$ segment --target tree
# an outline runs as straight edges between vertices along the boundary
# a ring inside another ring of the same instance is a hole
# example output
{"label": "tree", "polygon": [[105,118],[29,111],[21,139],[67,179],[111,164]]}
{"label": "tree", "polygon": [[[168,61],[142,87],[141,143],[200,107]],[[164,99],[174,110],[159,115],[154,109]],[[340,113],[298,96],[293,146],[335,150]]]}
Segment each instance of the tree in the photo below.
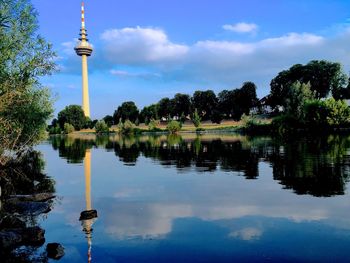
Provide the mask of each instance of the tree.
{"label": "tree", "polygon": [[192,104],[193,108],[197,109],[198,113],[202,118],[206,120],[210,119],[212,113],[214,109],[216,109],[218,102],[218,100],[215,94],[212,90],[208,90],[206,91],[195,91],[192,97]]}
{"label": "tree", "polygon": [[181,129],[181,124],[177,121],[171,120],[173,121],[170,121],[167,125],[167,130],[172,134],[179,132]]}
{"label": "tree", "polygon": [[285,106],[285,97],[288,92],[288,88],[297,81],[304,83],[310,83],[311,90],[315,92],[316,98],[322,98],[327,97],[330,92],[336,99],[341,98],[346,98],[349,94],[347,86],[347,77],[344,73],[340,64],[322,60],[320,61],[314,60],[305,65],[297,64],[288,69],[281,72],[271,81],[271,106],[275,108],[278,106]]}
{"label": "tree", "polygon": [[162,98],[159,102],[159,108],[158,113],[160,118],[167,118],[168,120],[168,117],[173,111],[172,107],[174,106],[169,98]]}
{"label": "tree", "polygon": [[233,103],[232,98],[232,91],[226,90],[222,90],[218,95],[218,108],[221,113],[227,118],[229,118],[232,114],[233,105],[231,104]]}
{"label": "tree", "polygon": [[249,114],[251,108],[255,107],[257,105],[258,101],[257,95],[256,92],[257,87],[256,87],[255,83],[248,81],[249,82],[244,82],[240,90],[241,92],[241,97],[240,104],[242,108],[243,113],[245,114]]}
{"label": "tree", "polygon": [[195,109],[195,110],[192,117],[192,121],[195,127],[198,128],[200,126],[201,122],[201,118],[198,113],[197,109]]}
{"label": "tree", "polygon": [[74,126],[69,123],[64,123],[64,133],[67,134],[74,132],[75,128],[74,130]]}
{"label": "tree", "polygon": [[304,107],[307,101],[311,101],[315,98],[314,93],[316,92],[312,92],[310,88],[310,83],[306,84],[298,82],[292,84],[290,88],[289,87],[288,92],[285,99],[286,101],[286,107],[285,112],[290,115],[294,115],[298,120],[301,120],[303,116],[304,111]]}
{"label": "tree", "polygon": [[75,130],[79,130],[83,128],[85,126],[86,120],[84,113],[80,105],[70,105],[65,107],[65,109],[58,113],[58,122],[62,130],[63,128],[64,130],[64,124],[67,123],[72,124]]}
{"label": "tree", "polygon": [[38,26],[37,15],[32,5],[26,0],[2,0],[0,3],[0,146],[0,157],[2,157],[5,149],[12,150],[16,152],[24,151],[31,147],[42,139],[46,128],[46,122],[50,117],[53,111],[51,96],[49,90],[44,88],[39,81],[40,77],[50,74],[54,70],[55,66],[53,59],[55,55],[50,45],[41,37],[37,33]]}
{"label": "tree", "polygon": [[109,133],[109,128],[107,124],[106,124],[104,120],[100,120],[102,121],[98,121],[95,126],[95,132],[98,134]]}
{"label": "tree", "polygon": [[118,122],[121,118],[122,122],[125,122],[127,120],[132,121],[130,122],[135,122],[139,115],[139,112],[137,107],[134,102],[130,101],[129,101],[122,103],[122,105],[118,107],[118,108],[114,113],[113,117],[114,121],[114,123],[118,123]]}
{"label": "tree", "polygon": [[110,115],[106,115],[103,119],[103,120],[108,127],[110,127],[114,124],[113,120],[113,116]]}
{"label": "tree", "polygon": [[159,104],[153,104],[152,105],[144,107],[140,113],[140,116],[139,116],[141,124],[142,122],[146,124],[148,124],[149,123],[151,119],[158,119]]}
{"label": "tree", "polygon": [[176,116],[180,117],[182,114],[186,116],[190,113],[191,105],[191,100],[189,95],[185,94],[177,93],[174,97],[172,101],[173,101],[173,112]]}

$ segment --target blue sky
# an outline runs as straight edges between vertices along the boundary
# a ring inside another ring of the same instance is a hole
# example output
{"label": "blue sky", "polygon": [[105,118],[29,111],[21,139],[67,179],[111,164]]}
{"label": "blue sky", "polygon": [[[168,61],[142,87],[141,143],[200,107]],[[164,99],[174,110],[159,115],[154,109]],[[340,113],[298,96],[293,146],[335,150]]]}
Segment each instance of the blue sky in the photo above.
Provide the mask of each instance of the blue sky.
{"label": "blue sky", "polygon": [[[268,1],[242,0],[133,0],[123,1],[101,0],[85,0],[86,23],[90,41],[95,47],[93,55],[89,60],[89,81],[91,112],[92,118],[100,118],[107,114],[111,114],[124,101],[135,101],[139,108],[157,101],[163,97],[171,97],[178,92],[191,94],[196,90],[212,89],[216,92],[226,89],[239,88],[244,81],[254,81],[257,85],[259,98],[269,93],[269,81],[280,71],[296,63],[305,63],[313,59],[325,59],[342,63],[347,73],[350,69],[350,0],[310,0],[306,1],[290,0],[272,0]],[[52,43],[58,55],[57,62],[61,71],[52,76],[43,78],[42,83],[52,88],[58,99],[55,104],[56,113],[69,104],[81,104],[81,72],[80,58],[75,55],[73,48],[80,29],[80,0],[63,0],[57,1],[31,0],[39,14],[40,34]]]}

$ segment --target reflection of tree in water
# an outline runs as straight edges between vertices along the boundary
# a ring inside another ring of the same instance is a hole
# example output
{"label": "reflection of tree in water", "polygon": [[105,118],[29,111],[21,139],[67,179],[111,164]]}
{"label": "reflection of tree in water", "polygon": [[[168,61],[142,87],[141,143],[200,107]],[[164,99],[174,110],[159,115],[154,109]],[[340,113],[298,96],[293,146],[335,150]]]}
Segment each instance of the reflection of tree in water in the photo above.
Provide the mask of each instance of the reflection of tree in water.
{"label": "reflection of tree in water", "polygon": [[350,141],[348,137],[336,136],[330,136],[327,138],[305,138],[288,143],[282,146],[276,145],[273,151],[268,158],[272,164],[273,170],[273,177],[288,189],[292,189],[298,194],[310,194],[316,196],[325,196],[340,195],[344,194],[346,181],[348,181],[350,169],[350,157],[347,152],[350,147]]}
{"label": "reflection of tree in water", "polygon": [[113,150],[118,158],[127,165],[134,165],[140,156],[152,159],[165,166],[174,166],[184,172],[193,166],[198,172],[221,170],[227,172],[237,172],[244,175],[248,179],[256,179],[259,175],[259,161],[268,161],[273,169],[273,178],[278,181],[288,189],[292,189],[298,194],[308,194],[318,196],[327,196],[339,194],[343,194],[350,170],[350,158],[347,152],[350,147],[350,138],[342,136],[330,136],[326,138],[296,138],[291,142],[284,142],[267,137],[223,136],[192,136],[160,135],[158,136],[123,136],[107,137],[96,140],[71,139],[67,142],[67,138],[53,140],[54,147],[58,148],[61,155],[71,161],[82,160],[86,149],[97,144],[109,150]]}
{"label": "reflection of tree in water", "polygon": [[51,143],[54,150],[58,150],[59,152],[59,156],[65,158],[70,163],[82,163],[84,159],[86,150],[90,149],[96,145],[98,141],[90,139],[76,138],[71,137],[67,136],[51,136],[49,140],[50,140]]}

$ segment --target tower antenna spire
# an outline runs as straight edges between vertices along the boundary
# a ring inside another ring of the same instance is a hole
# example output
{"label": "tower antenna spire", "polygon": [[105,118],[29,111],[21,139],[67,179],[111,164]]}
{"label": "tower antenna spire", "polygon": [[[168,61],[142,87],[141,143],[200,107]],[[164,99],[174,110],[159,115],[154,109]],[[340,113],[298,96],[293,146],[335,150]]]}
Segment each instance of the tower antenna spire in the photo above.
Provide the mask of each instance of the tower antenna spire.
{"label": "tower antenna spire", "polygon": [[83,29],[85,29],[85,14],[84,5],[84,1],[82,1],[81,6],[81,24],[82,22],[81,27]]}

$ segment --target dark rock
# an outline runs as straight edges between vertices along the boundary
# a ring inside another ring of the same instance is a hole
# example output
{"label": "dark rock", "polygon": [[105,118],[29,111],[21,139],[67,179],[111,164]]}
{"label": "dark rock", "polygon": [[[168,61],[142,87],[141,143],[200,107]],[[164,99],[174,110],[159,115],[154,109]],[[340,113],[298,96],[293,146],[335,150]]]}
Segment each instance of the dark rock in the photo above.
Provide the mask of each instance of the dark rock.
{"label": "dark rock", "polygon": [[87,210],[82,212],[81,212],[79,220],[81,221],[83,220],[87,220],[91,219],[96,218],[98,217],[97,212],[96,210]]}
{"label": "dark rock", "polygon": [[51,209],[49,204],[48,203],[36,202],[18,202],[13,200],[5,203],[4,208],[6,210],[9,212],[22,214],[23,215],[28,215],[37,216],[44,213],[48,213]]}
{"label": "dark rock", "polygon": [[16,231],[0,231],[0,250],[5,249],[11,248],[16,246],[20,245],[23,240],[22,237],[22,235]]}
{"label": "dark rock", "polygon": [[23,228],[27,227],[26,226],[25,222],[24,222],[20,219],[15,216],[11,215],[7,215],[0,219],[0,230],[5,229]]}
{"label": "dark rock", "polygon": [[45,230],[41,229],[42,228],[35,226],[37,227],[32,227],[22,230],[22,234],[23,242],[25,245],[38,246],[40,246],[44,244],[45,242]]}
{"label": "dark rock", "polygon": [[10,196],[10,199],[9,197],[8,202],[44,202],[54,198],[56,197],[51,193],[37,193],[39,194],[27,195],[18,195]]}
{"label": "dark rock", "polygon": [[48,258],[54,259],[57,260],[63,257],[65,253],[64,252],[64,248],[61,244],[57,243],[51,243],[47,244],[46,250]]}

